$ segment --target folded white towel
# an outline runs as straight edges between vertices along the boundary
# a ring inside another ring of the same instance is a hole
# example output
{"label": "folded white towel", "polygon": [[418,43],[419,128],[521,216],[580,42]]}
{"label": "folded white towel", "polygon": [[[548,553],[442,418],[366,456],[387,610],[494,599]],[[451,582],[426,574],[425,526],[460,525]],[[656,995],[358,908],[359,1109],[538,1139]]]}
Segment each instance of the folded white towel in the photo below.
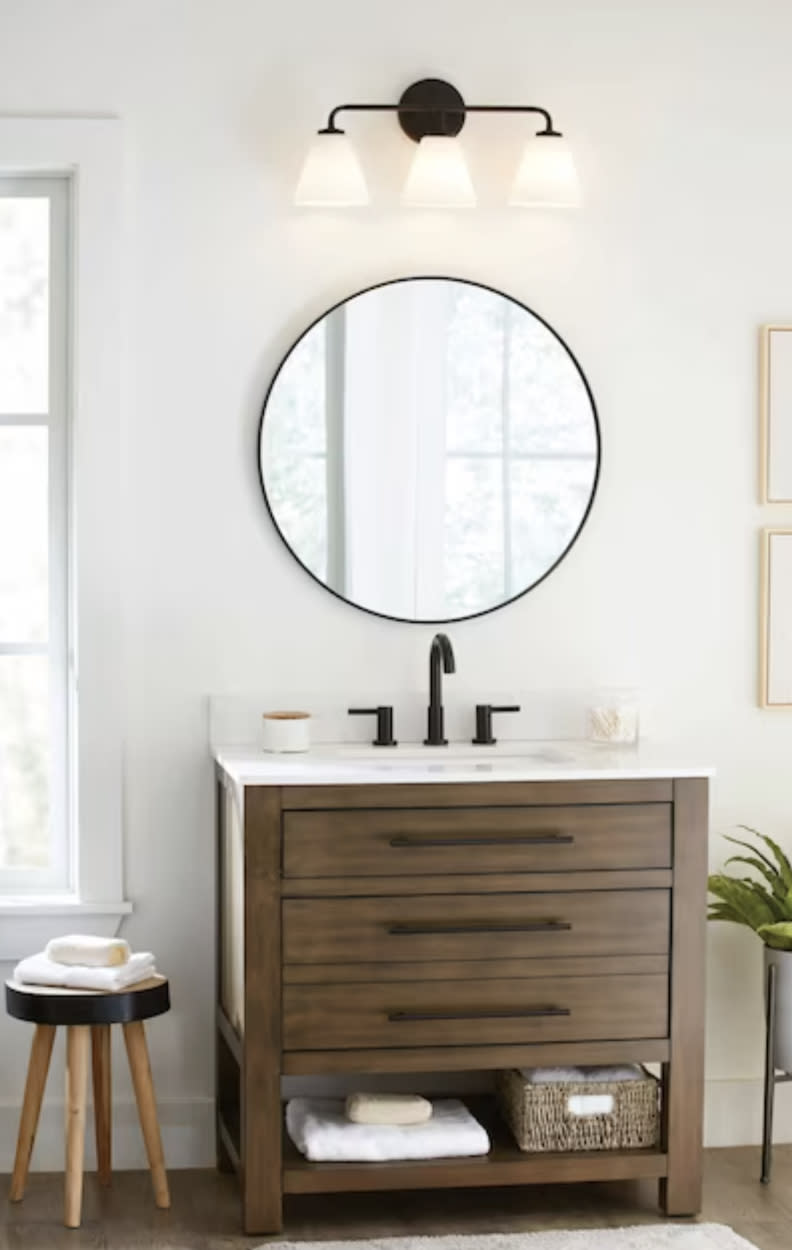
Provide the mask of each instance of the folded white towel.
{"label": "folded white towel", "polygon": [[131,955],[130,947],[125,940],[116,938],[105,938],[93,935],[84,935],[72,934],[49,941],[44,952],[47,957],[56,963],[86,967],[111,967],[128,963]]}
{"label": "folded white towel", "polygon": [[105,991],[119,991],[150,977],[155,973],[154,955],[149,952],[140,952],[133,955],[127,963],[116,967],[91,967],[71,966],[54,962],[42,952],[22,960],[16,967],[13,974],[14,980],[25,984]]}
{"label": "folded white towel", "polygon": [[293,1098],[286,1105],[286,1123],[289,1136],[299,1150],[311,1161],[352,1161],[359,1162],[477,1156],[489,1153],[490,1143],[486,1131],[458,1099],[438,1100],[433,1103],[433,1116],[424,1123],[408,1125],[385,1125],[355,1124],[346,1119],[344,1100],[318,1098]]}
{"label": "folded white towel", "polygon": [[356,1124],[399,1125],[409,1125],[423,1123],[432,1117],[432,1103],[421,1095],[378,1093],[353,1093],[346,1097],[345,1113],[348,1120]]}
{"label": "folded white towel", "polygon": [[533,1084],[558,1083],[603,1083],[617,1081],[630,1081],[643,1079],[645,1074],[640,1065],[587,1066],[564,1067],[524,1068],[519,1070],[526,1081]]}

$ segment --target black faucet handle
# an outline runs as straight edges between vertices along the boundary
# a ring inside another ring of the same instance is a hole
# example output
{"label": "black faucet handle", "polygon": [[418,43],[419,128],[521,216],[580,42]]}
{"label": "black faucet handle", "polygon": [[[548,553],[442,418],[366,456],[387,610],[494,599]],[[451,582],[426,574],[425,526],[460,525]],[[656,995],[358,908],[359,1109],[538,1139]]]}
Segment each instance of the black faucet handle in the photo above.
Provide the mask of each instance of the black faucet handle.
{"label": "black faucet handle", "polygon": [[393,707],[389,705],[380,705],[373,708],[348,708],[348,715],[377,715],[377,733],[376,738],[372,740],[372,745],[381,747],[396,746],[397,742],[393,737]]}
{"label": "black faucet handle", "polygon": [[476,709],[476,735],[472,741],[476,745],[495,745],[497,740],[492,733],[492,717],[493,713],[519,712],[521,709],[519,705],[505,705],[497,706],[486,704],[477,704]]}

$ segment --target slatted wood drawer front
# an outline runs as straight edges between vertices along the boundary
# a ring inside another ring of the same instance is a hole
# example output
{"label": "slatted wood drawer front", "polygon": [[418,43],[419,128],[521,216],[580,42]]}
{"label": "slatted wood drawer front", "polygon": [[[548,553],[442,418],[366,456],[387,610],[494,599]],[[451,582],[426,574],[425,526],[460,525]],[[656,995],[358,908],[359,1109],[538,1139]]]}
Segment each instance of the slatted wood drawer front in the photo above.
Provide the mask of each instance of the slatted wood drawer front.
{"label": "slatted wood drawer front", "polygon": [[465,982],[439,982],[287,985],[283,989],[284,1049],[288,1051],[469,1045],[663,1037],[667,1034],[667,978],[661,975],[565,977],[548,976],[520,979],[475,979]]}
{"label": "slatted wood drawer front", "polygon": [[284,811],[283,865],[285,878],[534,872],[609,869],[664,868],[671,865],[671,806],[665,803],[617,804],[448,809],[436,808]]}
{"label": "slatted wood drawer front", "polygon": [[628,890],[536,894],[448,895],[327,899],[288,899],[283,902],[283,947],[285,964],[457,960],[646,954],[666,954],[669,942],[670,894],[664,890]]}

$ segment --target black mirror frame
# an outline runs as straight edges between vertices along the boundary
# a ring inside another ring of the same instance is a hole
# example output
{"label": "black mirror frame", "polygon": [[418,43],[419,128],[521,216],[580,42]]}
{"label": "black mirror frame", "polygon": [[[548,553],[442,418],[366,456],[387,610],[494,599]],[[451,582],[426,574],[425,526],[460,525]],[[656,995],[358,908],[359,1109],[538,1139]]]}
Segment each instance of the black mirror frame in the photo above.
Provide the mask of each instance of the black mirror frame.
{"label": "black mirror frame", "polygon": [[[591,386],[576,356],[567,343],[548,321],[523,302],[497,288],[470,279],[440,274],[420,274],[387,279],[360,289],[337,301],[312,320],[292,344],[281,360],[266,391],[257,430],[257,471],[266,508],[276,532],[293,559],[322,590],[355,609],[385,620],[420,626],[452,624],[485,616],[511,605],[535,589],[553,573],[573,548],[588,519],[598,490],[602,460],[602,443],[599,417]],[[566,547],[542,576],[518,593],[488,608],[461,616],[421,619],[398,617],[359,604],[331,588],[309,569],[292,548],[279,526],[269,500],[264,479],[261,453],[264,421],[270,396],[286,362],[299,344],[324,318],[349,301],[374,290],[407,282],[428,281],[449,281],[477,288],[501,296],[532,316],[545,327],[567,353],[583,384],[591,406],[596,442],[596,465],[589,499],[579,524]]]}

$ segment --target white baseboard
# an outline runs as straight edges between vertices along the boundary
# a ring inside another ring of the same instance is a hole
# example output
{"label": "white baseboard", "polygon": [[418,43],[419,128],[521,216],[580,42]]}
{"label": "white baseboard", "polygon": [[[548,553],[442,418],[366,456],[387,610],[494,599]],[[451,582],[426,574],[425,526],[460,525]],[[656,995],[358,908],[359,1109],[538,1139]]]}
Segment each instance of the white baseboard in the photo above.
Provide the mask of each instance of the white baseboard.
{"label": "white baseboard", "polygon": [[[723,1079],[707,1081],[705,1096],[705,1145],[712,1146],[759,1145],[761,1138],[763,1083],[758,1079]],[[190,1099],[158,1099],[159,1117],[167,1166],[172,1169],[215,1166],[214,1105],[211,1098]],[[113,1107],[113,1164],[118,1170],[143,1169],[147,1166],[134,1100],[115,1100]],[[63,1169],[63,1132],[64,1110],[62,1101],[48,1100],[42,1110],[31,1167],[40,1171],[58,1171]],[[0,1173],[9,1173],[12,1169],[21,1103],[4,1101],[0,1105]],[[776,1090],[774,1137],[775,1142],[792,1142],[792,1087],[781,1085]],[[86,1169],[95,1168],[95,1153],[90,1106],[86,1136]]]}
{"label": "white baseboard", "polygon": [[[211,1167],[215,1166],[214,1104],[212,1099],[157,1099],[157,1105],[167,1168]],[[119,1170],[146,1169],[147,1163],[134,1101],[115,1099],[113,1105],[113,1167]],[[64,1101],[51,1099],[42,1108],[31,1165],[33,1171],[62,1171],[64,1164]],[[12,1171],[21,1103],[0,1102],[0,1174]],[[95,1168],[95,1148],[93,1134],[92,1110],[89,1106],[86,1133],[85,1167],[90,1170]]]}
{"label": "white baseboard", "polygon": [[[712,1147],[746,1145],[758,1145],[761,1141],[763,1101],[763,1084],[760,1078],[750,1079],[715,1079],[706,1081],[704,1133],[705,1144]],[[773,1138],[775,1142],[792,1142],[792,1086],[778,1085],[775,1094],[774,1125]]]}

